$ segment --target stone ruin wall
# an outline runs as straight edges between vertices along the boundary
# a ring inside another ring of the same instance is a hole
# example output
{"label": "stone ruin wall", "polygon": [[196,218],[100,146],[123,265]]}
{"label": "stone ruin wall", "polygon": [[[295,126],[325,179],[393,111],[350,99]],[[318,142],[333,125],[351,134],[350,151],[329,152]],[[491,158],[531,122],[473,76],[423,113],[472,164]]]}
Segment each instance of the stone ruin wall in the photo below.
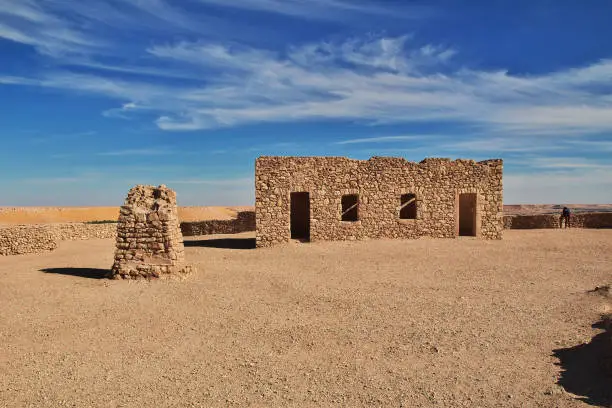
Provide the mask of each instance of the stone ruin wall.
{"label": "stone ruin wall", "polygon": [[[502,160],[489,160],[480,162],[434,158],[415,163],[401,158],[374,157],[366,161],[356,160],[340,157],[259,157],[256,162],[256,222],[258,247],[266,247],[290,241],[290,192],[310,192],[310,240],[357,240],[379,238],[415,238],[424,236],[453,238],[457,235],[458,193],[477,193],[477,217],[478,235],[487,239],[501,239],[503,230],[502,174],[503,170]],[[359,194],[359,222],[341,222],[342,195]],[[417,219],[411,220],[399,219],[400,194],[416,193]]]}
{"label": "stone ruin wall", "polygon": [[162,185],[158,187],[138,185],[130,190],[124,205],[121,207],[117,231],[115,259],[110,277],[117,279],[160,278],[175,274],[184,274],[192,271],[192,266],[185,264],[183,239],[179,225],[176,198],[175,192]]}
{"label": "stone ruin wall", "polygon": [[251,231],[255,231],[255,211],[242,211],[237,213],[237,218],[229,220],[212,220],[189,222],[181,222],[180,226],[183,236],[193,236],[219,234],[234,234]]}
{"label": "stone ruin wall", "polygon": [[48,224],[48,227],[52,233],[56,236],[57,240],[62,241],[86,240],[93,239],[107,239],[116,237],[117,229],[117,224],[115,223],[94,224],[82,223],[60,223],[56,224]]}
{"label": "stone ruin wall", "polygon": [[5,228],[0,228],[0,256],[13,255],[19,255],[33,253],[42,253],[54,250],[58,245],[56,236],[47,228],[43,226],[37,226],[21,225],[19,226],[13,226]]}
{"label": "stone ruin wall", "polygon": [[[74,223],[30,224],[0,226],[0,256],[9,255],[18,255],[32,253],[40,253],[55,250],[61,241],[67,241],[97,239],[116,239],[118,223],[108,223],[92,224],[76,222]],[[233,234],[251,231],[255,231],[255,211],[244,211],[238,213],[237,218],[230,220],[212,220],[189,222],[181,222],[180,227],[183,236],[190,236],[220,234]]]}
{"label": "stone ruin wall", "polygon": [[[522,215],[508,216],[504,216],[504,227],[507,229],[552,229],[559,228],[560,213],[556,214]],[[569,225],[573,228],[612,228],[612,212],[587,212],[585,213],[572,213]]]}

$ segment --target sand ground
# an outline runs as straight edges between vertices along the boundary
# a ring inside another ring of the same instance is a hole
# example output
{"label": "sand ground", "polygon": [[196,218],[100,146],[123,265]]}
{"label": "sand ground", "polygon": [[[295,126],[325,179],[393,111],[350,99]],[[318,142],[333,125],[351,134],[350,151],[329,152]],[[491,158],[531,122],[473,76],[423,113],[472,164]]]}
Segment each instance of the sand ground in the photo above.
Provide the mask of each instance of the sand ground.
{"label": "sand ground", "polygon": [[[79,222],[117,220],[119,215],[119,207],[0,207],[0,225],[5,224],[33,224],[46,223]],[[178,207],[179,219],[183,221],[228,220],[237,217],[237,211],[254,210],[254,207],[244,206],[225,207],[221,206],[196,206],[192,207]]]}
{"label": "sand ground", "polygon": [[[601,331],[591,327],[601,314],[610,310],[610,299],[585,292],[612,279],[612,230],[533,230],[506,232],[504,241],[490,242],[473,239],[312,243],[253,250],[252,235],[198,237],[186,242],[187,257],[199,270],[185,280],[127,282],[96,279],[113,261],[113,240],[63,242],[55,253],[0,258],[0,407],[118,407],[333,406],[436,407],[576,407],[588,405],[556,384],[563,370],[553,351],[589,343]],[[571,372],[563,374],[572,383]],[[576,348],[581,353],[590,346]]]}

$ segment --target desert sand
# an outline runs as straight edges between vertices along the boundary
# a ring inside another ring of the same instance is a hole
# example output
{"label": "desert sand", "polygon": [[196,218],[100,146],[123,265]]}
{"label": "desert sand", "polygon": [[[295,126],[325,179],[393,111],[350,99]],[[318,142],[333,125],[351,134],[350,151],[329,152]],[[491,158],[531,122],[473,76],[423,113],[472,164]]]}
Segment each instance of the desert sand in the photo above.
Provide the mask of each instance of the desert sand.
{"label": "desert sand", "polygon": [[[108,220],[117,221],[119,214],[119,207],[0,207],[0,224],[29,224],[50,223],[73,222],[108,221]],[[237,211],[254,210],[254,207],[244,206],[223,207],[221,206],[210,206],[206,207],[179,207],[179,218],[183,221],[228,220],[236,217]]]}
{"label": "desert sand", "polygon": [[595,403],[610,383],[588,377],[597,371],[588,367],[583,373],[559,364],[559,348],[567,359],[587,362],[592,338],[601,331],[591,327],[603,312],[610,312],[610,299],[586,291],[612,280],[612,230],[509,230],[502,241],[484,241],[475,239],[309,243],[254,250],[252,235],[197,237],[186,242],[186,256],[199,270],[184,280],[148,281],[113,281],[98,279],[113,262],[113,240],[63,242],[55,253],[0,258],[0,407],[121,407],[332,406],[437,407],[577,407],[589,406],[557,384],[559,378],[565,387]]}

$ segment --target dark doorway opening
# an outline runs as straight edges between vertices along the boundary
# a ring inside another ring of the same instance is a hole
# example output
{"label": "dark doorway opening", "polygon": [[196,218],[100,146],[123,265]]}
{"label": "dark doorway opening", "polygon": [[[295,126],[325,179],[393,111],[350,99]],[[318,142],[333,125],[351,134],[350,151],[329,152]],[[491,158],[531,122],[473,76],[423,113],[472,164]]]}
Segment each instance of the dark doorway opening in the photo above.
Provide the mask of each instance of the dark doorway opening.
{"label": "dark doorway opening", "polygon": [[349,195],[343,195],[341,201],[342,209],[341,220],[343,221],[354,222],[358,221],[358,214],[359,198],[357,194],[353,194]]}
{"label": "dark doorway opening", "polygon": [[459,194],[459,236],[476,236],[476,193]]}
{"label": "dark doorway opening", "polygon": [[290,196],[290,218],[291,238],[307,241],[310,240],[310,201],[308,192],[293,192]]}
{"label": "dark doorway opening", "polygon": [[400,200],[400,219],[416,219],[417,217],[416,194],[402,194]]}

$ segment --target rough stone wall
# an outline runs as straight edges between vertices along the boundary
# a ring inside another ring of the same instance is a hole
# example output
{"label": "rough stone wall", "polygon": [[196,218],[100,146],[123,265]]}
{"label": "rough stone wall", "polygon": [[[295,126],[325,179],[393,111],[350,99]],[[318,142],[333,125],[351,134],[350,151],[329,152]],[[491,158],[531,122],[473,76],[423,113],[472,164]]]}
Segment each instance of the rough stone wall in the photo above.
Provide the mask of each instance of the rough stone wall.
{"label": "rough stone wall", "polygon": [[[528,215],[504,216],[504,227],[507,229],[550,229],[559,228],[559,222],[560,214],[546,214],[544,215]],[[570,226],[574,228],[612,228],[612,213],[599,213],[594,212],[590,213],[576,213],[571,215]]]}
{"label": "rough stone wall", "polygon": [[[488,239],[501,239],[503,230],[502,174],[503,163],[501,159],[476,162],[472,160],[426,159],[419,163],[410,162],[401,158],[374,157],[366,161],[356,160],[340,157],[259,157],[256,162],[256,211],[257,245],[263,247],[290,241],[290,192],[310,192],[310,240],[359,240],[373,238],[414,238],[422,236],[443,237],[451,238],[458,235],[458,193],[477,193],[476,217],[477,221],[477,236]],[[359,194],[359,220],[355,222],[341,221],[342,195]],[[416,193],[417,219],[411,220],[399,219],[400,194]]]}
{"label": "rough stone wall", "polygon": [[18,255],[32,253],[42,253],[56,249],[58,244],[55,236],[46,228],[42,226],[12,226],[5,228],[0,228],[0,255]]}
{"label": "rough stone wall", "polygon": [[[60,241],[99,239],[115,239],[117,235],[118,224],[113,223],[90,224],[77,222],[78,223],[63,223],[12,225],[0,226],[0,255],[12,255],[43,252],[55,249]],[[183,236],[191,236],[217,234],[233,234],[250,231],[255,231],[255,211],[243,211],[238,213],[237,218],[230,220],[211,220],[195,222],[181,222],[180,227]]]}
{"label": "rough stone wall", "polygon": [[137,185],[129,191],[125,204],[121,207],[117,232],[115,260],[111,272],[111,277],[118,279],[156,278],[165,277],[171,274],[182,274],[191,272],[193,268],[185,264],[183,240],[179,225],[175,192],[162,185],[158,187]]}
{"label": "rough stone wall", "polygon": [[180,226],[183,236],[192,236],[218,234],[235,234],[250,231],[255,231],[255,211],[243,211],[238,213],[236,219],[228,220],[213,220],[190,222],[181,222]]}
{"label": "rough stone wall", "polygon": [[62,223],[60,224],[49,224],[48,227],[52,233],[56,236],[57,240],[61,241],[78,240],[101,239],[115,238],[117,233],[117,224],[112,223],[98,224],[76,223]]}

